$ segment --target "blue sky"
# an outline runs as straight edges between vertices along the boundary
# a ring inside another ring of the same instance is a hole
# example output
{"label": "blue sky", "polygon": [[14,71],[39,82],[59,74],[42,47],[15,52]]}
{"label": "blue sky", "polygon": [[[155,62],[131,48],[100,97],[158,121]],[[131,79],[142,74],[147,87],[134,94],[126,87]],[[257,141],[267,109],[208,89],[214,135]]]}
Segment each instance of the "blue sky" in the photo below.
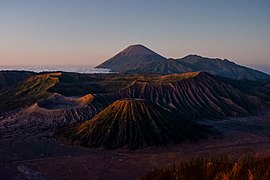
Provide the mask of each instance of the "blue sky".
{"label": "blue sky", "polygon": [[0,65],[96,65],[112,56],[130,44],[143,44],[164,56],[173,58],[182,57],[188,54],[198,54],[204,56],[226,58],[241,64],[270,64],[270,0],[264,0],[226,0],[185,0],[147,0],[99,0],[95,1],[77,0],[0,0]]}

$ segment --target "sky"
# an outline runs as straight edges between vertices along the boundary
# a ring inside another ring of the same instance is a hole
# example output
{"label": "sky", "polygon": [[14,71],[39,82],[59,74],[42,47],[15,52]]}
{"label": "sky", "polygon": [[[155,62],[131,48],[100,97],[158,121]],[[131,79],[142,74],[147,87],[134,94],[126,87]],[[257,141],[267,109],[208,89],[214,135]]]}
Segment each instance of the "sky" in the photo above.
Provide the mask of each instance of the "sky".
{"label": "sky", "polygon": [[30,65],[97,65],[132,44],[142,44],[166,57],[179,58],[191,54],[196,54],[209,57],[227,58],[237,63],[265,67],[270,64],[270,0],[174,0],[66,0],[0,0],[0,65],[5,66]]}

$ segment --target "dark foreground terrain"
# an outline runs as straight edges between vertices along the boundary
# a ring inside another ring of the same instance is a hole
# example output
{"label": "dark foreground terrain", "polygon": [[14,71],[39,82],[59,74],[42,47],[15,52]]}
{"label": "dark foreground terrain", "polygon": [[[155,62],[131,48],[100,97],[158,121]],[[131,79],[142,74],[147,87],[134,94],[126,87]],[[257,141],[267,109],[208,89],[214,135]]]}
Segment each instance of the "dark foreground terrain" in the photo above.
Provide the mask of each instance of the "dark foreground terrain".
{"label": "dark foreground terrain", "polygon": [[[92,75],[72,73],[40,73],[18,72],[25,75],[20,78],[4,85],[0,91],[0,179],[135,179],[156,168],[166,167],[180,162],[189,161],[195,157],[207,158],[228,155],[234,160],[247,155],[266,157],[270,155],[270,113],[269,109],[270,95],[270,83],[266,80],[259,81],[239,80],[234,80],[211,75],[203,72],[193,72],[181,74],[163,75],[113,74],[96,74]],[[9,82],[8,77],[5,72],[5,82]],[[180,134],[175,135],[174,126]]]}
{"label": "dark foreground terrain", "polygon": [[269,179],[270,177],[269,173],[270,169],[270,157],[253,157],[251,156],[239,158],[237,161],[232,159],[228,156],[222,156],[218,158],[210,158],[206,160],[202,158],[195,158],[188,162],[184,162],[172,165],[168,167],[164,168],[158,168],[154,170],[139,178],[140,179],[146,179],[144,180],[151,179],[202,179],[206,180],[221,179],[244,180],[256,179],[265,180]]}
{"label": "dark foreground terrain", "polygon": [[270,156],[270,114],[268,114],[245,118],[233,118],[215,121],[206,121],[202,122],[210,125],[215,124],[215,127],[222,132],[223,136],[217,139],[211,138],[194,143],[184,143],[179,145],[155,148],[153,147],[145,148],[133,151],[127,150],[121,150],[90,149],[77,146],[64,145],[58,142],[49,134],[45,133],[28,137],[16,131],[5,138],[1,138],[0,142],[1,152],[1,179],[25,179],[29,178],[62,179],[135,179],[156,168],[166,167],[172,164],[191,160],[196,157],[202,157],[207,159],[210,157],[218,157],[224,155],[229,155],[233,160],[241,157],[250,155],[262,157],[266,157]]}

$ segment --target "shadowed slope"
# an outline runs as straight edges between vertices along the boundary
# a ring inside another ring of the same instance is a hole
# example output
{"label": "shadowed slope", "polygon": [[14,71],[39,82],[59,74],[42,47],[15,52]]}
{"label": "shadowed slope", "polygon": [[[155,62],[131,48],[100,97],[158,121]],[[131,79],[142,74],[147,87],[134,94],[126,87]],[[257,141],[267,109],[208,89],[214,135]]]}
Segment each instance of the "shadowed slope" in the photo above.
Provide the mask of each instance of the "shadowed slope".
{"label": "shadowed slope", "polygon": [[214,59],[199,56],[195,55],[189,55],[180,59],[169,59],[159,62],[154,62],[150,64],[136,69],[129,72],[138,73],[143,73],[148,74],[146,73],[157,74],[163,74],[182,73],[192,71],[203,71],[212,74],[234,79],[246,79],[251,80],[270,79],[270,75],[264,73],[253,69],[242,66],[228,60]]}
{"label": "shadowed slope", "polygon": [[3,93],[0,97],[1,104],[0,105],[0,113],[3,112],[17,109],[26,106],[30,105],[43,98],[47,97],[50,93],[46,91],[53,86],[58,82],[58,76],[62,75],[60,74],[62,73],[45,73],[47,74],[42,74],[34,76],[31,77],[20,83],[15,87],[8,90]]}
{"label": "shadowed slope", "polygon": [[[62,75],[62,73],[43,73],[31,77],[21,82],[16,86],[5,91],[0,97],[1,104],[0,105],[0,118],[8,118],[8,120],[1,123],[6,124],[6,123],[11,124],[15,123],[19,126],[27,127],[31,125],[38,124],[42,121],[43,126],[49,127],[52,129],[56,127],[61,127],[73,123],[80,122],[93,117],[97,113],[106,107],[103,104],[96,101],[92,103],[91,102],[94,98],[93,94],[88,94],[83,96],[69,97],[64,96],[60,94],[47,92],[47,91],[59,83],[59,79]],[[16,121],[17,118],[24,119],[18,123]],[[69,91],[68,89],[65,91]]]}
{"label": "shadowed slope", "polygon": [[113,71],[122,72],[134,69],[145,66],[152,63],[153,62],[159,62],[166,59],[153,51],[142,45],[131,45],[110,59],[96,67],[99,68],[107,68],[112,70]]}
{"label": "shadowed slope", "polygon": [[88,105],[93,99],[94,98],[93,95],[89,94],[81,97],[66,97],[62,95],[55,93],[48,98],[38,103],[39,106],[48,109],[66,109],[79,108]]}
{"label": "shadowed slope", "polygon": [[185,121],[182,117],[177,117],[170,112],[155,104],[148,101],[136,99],[125,99],[123,100],[118,100],[97,115],[92,119],[74,127],[63,132],[64,137],[72,141],[77,141],[84,146],[93,147],[103,147],[113,149],[123,147],[127,147],[131,149],[135,149],[144,146],[161,145],[165,145],[169,143],[177,143],[189,139],[195,139],[202,136],[206,132],[204,128],[193,123]]}
{"label": "shadowed slope", "polygon": [[266,79],[270,79],[270,75],[247,67],[239,65],[226,59],[223,60],[216,58],[215,59],[203,57],[195,55],[190,55],[183,58],[175,60],[177,61],[186,64],[186,67],[190,68],[194,71],[202,71],[210,73],[214,75],[217,75],[234,79],[242,79],[255,80]]}
{"label": "shadowed slope", "polygon": [[[99,94],[114,93],[122,89],[127,87],[135,81],[149,81],[149,82],[153,81],[157,82],[162,81],[169,79],[169,75],[162,76],[158,75],[129,74],[123,73],[96,74],[90,74],[68,73],[62,72],[58,78],[59,82],[54,86],[48,90],[49,92],[61,94],[65,96],[81,96],[89,94]],[[183,79],[183,76],[190,73],[186,73],[182,75],[178,74],[172,75],[177,80]]]}
{"label": "shadowed slope", "polygon": [[230,85],[238,89],[247,94],[259,97],[260,98],[265,101],[270,102],[270,80],[251,81],[245,80],[234,80],[222,77],[216,77],[218,80]]}
{"label": "shadowed slope", "polygon": [[[267,81],[261,85],[257,85],[250,81],[234,81],[223,78],[218,78],[207,73],[195,72],[189,72],[191,73],[173,74],[161,76],[157,75],[114,74],[98,75],[86,75],[74,73],[46,73],[33,76],[27,79],[0,95],[1,104],[0,105],[0,114],[7,114],[11,111],[31,106],[36,102],[40,108],[38,110],[27,114],[27,118],[31,116],[49,118],[61,116],[61,113],[66,114],[64,119],[70,119],[74,122],[92,118],[97,113],[117,100],[125,98],[137,98],[146,99],[182,115],[188,118],[221,118],[233,116],[235,117],[252,115],[258,112],[264,107],[269,106],[270,99],[268,82]],[[72,95],[72,97],[67,97],[59,95],[53,95],[49,91],[53,89],[60,93]],[[57,116],[53,116],[54,111],[61,109]],[[51,109],[49,117],[43,112],[47,112]],[[93,96],[88,97],[90,92]],[[46,109],[41,111],[41,108]],[[80,99],[83,97],[87,99]]]}
{"label": "shadowed slope", "polygon": [[185,66],[185,63],[182,63],[177,61],[173,59],[167,59],[162,61],[156,62],[152,62],[151,64],[137,68],[133,70],[132,70],[127,71],[131,73],[150,74],[167,74],[182,73],[187,72],[194,71],[192,68]]}
{"label": "shadowed slope", "polygon": [[179,113],[184,114],[188,117],[197,118],[222,118],[228,116],[232,116],[236,117],[241,116],[246,116],[257,112],[257,110],[264,106],[264,102],[259,97],[247,95],[230,85],[217,80],[213,76],[206,73],[183,73],[185,74],[161,76],[160,80],[146,81],[136,81],[128,87],[116,93],[105,96],[105,99],[110,99],[115,100],[125,98],[141,98],[149,100]]}
{"label": "shadowed slope", "polygon": [[121,89],[126,87],[134,81],[138,79],[152,79],[156,77],[147,75],[123,74],[121,73],[97,74],[87,74],[71,73],[67,73],[63,72],[59,78],[59,83],[58,83],[53,87],[49,89],[49,92],[55,92],[61,94],[65,96],[80,96],[88,94],[94,94],[107,93],[116,92]]}
{"label": "shadowed slope", "polygon": [[34,72],[20,71],[0,71],[0,92],[10,87],[15,85],[31,76],[36,74]]}
{"label": "shadowed slope", "polygon": [[196,55],[189,55],[185,57],[177,59],[165,58],[147,48],[142,45],[132,45],[127,48],[110,59],[97,66],[99,68],[108,68],[112,70],[112,71],[145,74],[168,74],[183,73],[193,71],[201,71],[210,73],[214,75],[217,75],[234,79],[246,79],[251,80],[270,79],[270,75],[244,66],[239,65],[226,59],[211,58],[203,57]]}

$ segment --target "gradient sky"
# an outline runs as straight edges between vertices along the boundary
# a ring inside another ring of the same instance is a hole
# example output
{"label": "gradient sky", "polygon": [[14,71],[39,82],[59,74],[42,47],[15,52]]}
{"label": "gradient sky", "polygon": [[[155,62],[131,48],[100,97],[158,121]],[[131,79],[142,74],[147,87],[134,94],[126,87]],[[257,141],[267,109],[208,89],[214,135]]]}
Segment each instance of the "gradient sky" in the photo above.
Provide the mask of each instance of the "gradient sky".
{"label": "gradient sky", "polygon": [[166,57],[182,57],[188,54],[198,54],[203,56],[225,58],[229,59],[241,64],[270,64],[270,0],[174,0],[83,0],[0,0],[0,65],[6,66],[13,65],[97,65],[131,44],[143,44]]}

